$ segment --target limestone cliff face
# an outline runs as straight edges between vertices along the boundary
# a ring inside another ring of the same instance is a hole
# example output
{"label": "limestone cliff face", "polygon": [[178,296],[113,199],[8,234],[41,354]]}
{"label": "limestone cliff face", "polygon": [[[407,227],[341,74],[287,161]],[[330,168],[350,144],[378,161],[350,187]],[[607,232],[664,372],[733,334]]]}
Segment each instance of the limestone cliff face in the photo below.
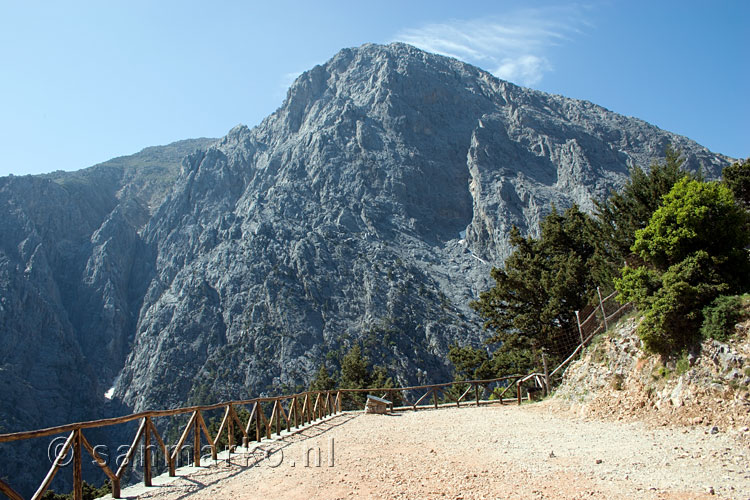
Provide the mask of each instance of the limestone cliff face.
{"label": "limestone cliff face", "polygon": [[[327,353],[363,340],[376,363],[387,366],[404,384],[448,379],[447,353],[451,344],[481,341],[480,321],[467,305],[488,285],[489,271],[509,254],[508,233],[513,224],[532,234],[553,203],[562,209],[576,202],[585,209],[626,180],[628,166],[651,164],[670,142],[685,153],[690,168],[702,167],[707,177],[716,177],[728,160],[685,138],[588,103],[518,87],[467,64],[400,44],[346,49],[297,78],[281,107],[252,130],[240,125],[219,140],[182,141],[78,172],[0,179],[0,425],[7,431],[87,418],[114,411],[161,408],[193,401],[252,396],[307,383]],[[115,403],[106,406],[102,394],[116,378]]]}
{"label": "limestone cliff face", "polygon": [[[153,259],[140,233],[155,207],[159,205],[177,175],[181,159],[196,148],[207,146],[211,140],[189,140],[162,147],[149,148],[135,155],[115,159],[100,165],[73,173],[59,172],[42,176],[0,177],[0,402],[0,432],[24,430],[95,418],[108,412],[103,395],[121,369],[129,352],[142,297],[153,270]],[[28,442],[4,445],[0,451],[0,477],[6,476],[23,491],[31,494],[50,465],[46,458],[46,443]]]}
{"label": "limestone cliff face", "polygon": [[691,169],[701,165],[708,176],[716,175],[727,161],[691,141],[588,103],[517,87],[469,65],[400,44],[386,46],[370,45],[341,51],[328,62],[303,74],[292,86],[282,107],[252,130],[240,125],[212,146],[188,157],[173,190],[149,222],[143,234],[155,256],[155,277],[148,286],[137,322],[134,342],[115,394],[135,409],[184,403],[186,399],[238,397],[306,383],[326,354],[359,339],[369,344],[376,358],[407,383],[442,380],[450,376],[445,356],[451,342],[476,342],[483,334],[468,304],[487,284],[488,271],[509,255],[508,232],[513,224],[532,233],[553,203],[562,209],[575,202],[590,210],[593,198],[602,197],[625,181],[629,165],[649,165],[670,142],[685,152]]}

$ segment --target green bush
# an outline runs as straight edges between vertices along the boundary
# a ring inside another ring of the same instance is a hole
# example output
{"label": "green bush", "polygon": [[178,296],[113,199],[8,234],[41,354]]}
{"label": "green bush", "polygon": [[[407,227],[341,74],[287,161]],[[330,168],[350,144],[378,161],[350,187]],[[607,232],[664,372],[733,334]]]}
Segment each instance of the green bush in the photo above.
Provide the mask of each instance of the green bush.
{"label": "green bush", "polygon": [[741,320],[743,314],[742,299],[738,296],[720,296],[702,310],[704,319],[701,329],[701,333],[704,338],[709,338],[721,341],[725,341],[732,335],[734,325]]}
{"label": "green bush", "polygon": [[654,212],[647,226],[637,232],[632,249],[643,261],[639,267],[624,267],[621,278],[614,281],[621,301],[633,301],[638,309],[644,313],[644,320],[637,328],[647,350],[668,356],[690,348],[700,339],[703,309],[719,296],[747,290],[750,285],[750,261],[745,247],[750,241],[745,229],[749,215],[736,205],[730,189],[720,184],[703,182],[682,178],[664,198],[662,206]]}
{"label": "green bush", "polygon": [[[644,319],[638,328],[638,332],[647,350],[665,355],[676,353],[699,342],[699,330],[702,320],[701,309],[728,287],[710,268],[710,258],[706,252],[700,251],[671,267],[660,276],[642,268],[623,270],[623,279],[617,281],[618,288],[623,296],[634,301],[639,310],[644,311]],[[652,279],[656,282],[661,286],[654,290]]]}
{"label": "green bush", "polygon": [[690,367],[690,363],[687,352],[683,352],[679,359],[675,362],[675,372],[678,376],[682,375],[688,371]]}
{"label": "green bush", "polygon": [[[93,500],[111,493],[111,484],[108,479],[102,486],[98,488],[84,481],[82,484],[82,496],[83,500]],[[74,497],[73,493],[63,494],[58,494],[53,491],[55,490],[48,489],[41,497],[42,500],[70,500]]]}

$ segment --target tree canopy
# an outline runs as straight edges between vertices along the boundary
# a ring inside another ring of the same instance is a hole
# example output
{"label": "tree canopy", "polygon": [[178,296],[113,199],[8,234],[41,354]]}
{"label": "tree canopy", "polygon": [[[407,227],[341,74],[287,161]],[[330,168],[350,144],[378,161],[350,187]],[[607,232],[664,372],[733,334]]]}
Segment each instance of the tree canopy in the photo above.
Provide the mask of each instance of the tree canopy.
{"label": "tree canopy", "polygon": [[480,294],[480,298],[470,304],[485,320],[485,327],[493,330],[494,334],[487,342],[502,344],[494,356],[498,372],[517,372],[529,368],[542,348],[554,347],[554,339],[560,330],[576,328],[574,311],[583,308],[596,286],[589,271],[594,248],[591,242],[589,217],[574,206],[561,214],[553,207],[551,213],[540,223],[540,238],[522,237],[517,227],[512,230],[511,241],[515,249],[505,262],[504,268],[494,268],[491,273],[496,285],[491,289]]}
{"label": "tree canopy", "polygon": [[[315,377],[310,384],[310,391],[328,391],[338,389],[350,389],[391,388],[395,387],[395,383],[385,367],[377,365],[372,366],[368,357],[359,343],[355,343],[346,351],[333,352],[332,360],[340,366],[340,371],[334,368],[331,372],[325,362],[321,364]],[[366,392],[347,394],[342,404],[347,409],[360,408],[364,403],[366,396]],[[394,404],[400,404],[401,400],[400,393],[395,392],[391,394]]]}
{"label": "tree canopy", "polygon": [[454,376],[454,381],[479,380],[493,378],[495,373],[488,354],[485,349],[475,348],[471,346],[462,346],[454,345],[450,347],[449,358],[453,366]]}
{"label": "tree canopy", "polygon": [[639,327],[639,333],[647,349],[667,355],[690,346],[698,340],[703,308],[720,295],[741,292],[747,289],[750,282],[750,261],[745,247],[750,241],[750,235],[745,229],[748,223],[748,215],[735,201],[731,189],[717,182],[705,182],[683,178],[677,182],[664,198],[661,206],[653,213],[647,226],[636,231],[632,250],[643,260],[640,266],[622,268],[622,277],[614,281],[622,301],[633,301],[644,314],[644,320]]}
{"label": "tree canopy", "polygon": [[596,201],[592,237],[596,251],[593,261],[592,278],[600,285],[608,290],[619,275],[623,264],[632,254],[631,248],[635,240],[635,232],[646,227],[654,211],[661,205],[663,196],[669,192],[677,181],[686,178],[700,180],[700,175],[688,172],[683,169],[685,159],[681,156],[680,152],[668,146],[665,151],[665,162],[653,162],[647,172],[635,165],[630,171],[630,177],[620,192],[614,192],[603,201]]}
{"label": "tree canopy", "polygon": [[723,182],[731,189],[737,202],[741,204],[746,210],[750,210],[750,157],[743,161],[739,161],[726,168],[722,171]]}

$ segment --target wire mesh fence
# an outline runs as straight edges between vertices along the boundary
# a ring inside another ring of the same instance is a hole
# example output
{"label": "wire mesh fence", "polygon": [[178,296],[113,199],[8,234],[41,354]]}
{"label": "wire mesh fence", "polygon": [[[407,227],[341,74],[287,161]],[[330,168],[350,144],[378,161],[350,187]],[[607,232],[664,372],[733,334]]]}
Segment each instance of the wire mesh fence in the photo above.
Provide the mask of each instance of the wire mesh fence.
{"label": "wire mesh fence", "polygon": [[617,292],[614,292],[603,299],[599,292],[599,303],[587,306],[584,311],[580,311],[576,313],[580,332],[580,339],[582,344],[584,344],[597,334],[605,330],[631,309],[631,303],[623,304],[619,303],[616,299]]}
{"label": "wire mesh fence", "polygon": [[580,311],[576,311],[576,323],[569,327],[560,329],[552,339],[548,352],[550,359],[556,367],[552,370],[553,374],[559,372],[562,367],[572,360],[593,337],[606,330],[625,314],[632,309],[631,303],[621,304],[616,299],[616,292],[602,298],[597,288],[598,300]]}

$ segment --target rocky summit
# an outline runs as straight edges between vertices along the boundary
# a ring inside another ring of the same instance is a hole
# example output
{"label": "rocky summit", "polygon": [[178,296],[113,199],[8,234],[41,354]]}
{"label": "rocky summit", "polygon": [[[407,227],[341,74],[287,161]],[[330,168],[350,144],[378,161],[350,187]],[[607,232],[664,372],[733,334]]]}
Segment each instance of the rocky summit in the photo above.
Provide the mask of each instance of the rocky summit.
{"label": "rocky summit", "polygon": [[[587,210],[626,180],[631,165],[649,166],[670,143],[683,152],[689,169],[701,168],[707,177],[716,177],[730,160],[687,139],[586,102],[519,87],[461,61],[427,53],[405,44],[369,45],[340,51],[331,60],[302,74],[292,85],[282,106],[255,128],[237,126],[220,140],[185,141],[73,173],[0,178],[0,385],[2,432],[65,422],[114,411],[145,410],[265,394],[307,383],[327,354],[361,340],[374,360],[407,384],[442,381],[451,376],[446,355],[451,343],[477,343],[484,337],[479,320],[467,304],[489,285],[489,271],[511,252],[508,235],[513,225],[532,235],[553,204],[562,209],[576,203]],[[106,406],[103,394],[114,383],[114,402]]]}

